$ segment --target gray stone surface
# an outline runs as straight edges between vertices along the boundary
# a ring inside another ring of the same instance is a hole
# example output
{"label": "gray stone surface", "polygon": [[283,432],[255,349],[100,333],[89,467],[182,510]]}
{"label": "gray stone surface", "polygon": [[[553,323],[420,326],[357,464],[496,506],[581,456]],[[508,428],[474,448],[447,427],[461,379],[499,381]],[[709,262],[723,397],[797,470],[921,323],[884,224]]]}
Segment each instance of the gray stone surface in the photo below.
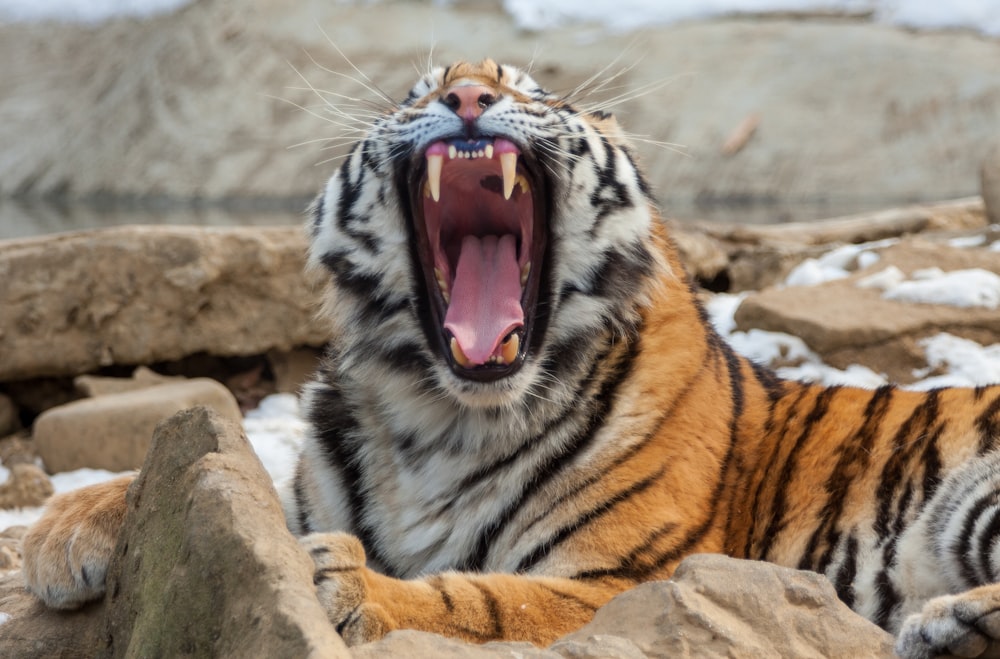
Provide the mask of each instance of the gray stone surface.
{"label": "gray stone surface", "polygon": [[84,399],[49,409],[38,417],[33,427],[33,441],[49,473],[64,472],[82,468],[106,469],[115,472],[137,469],[142,465],[158,424],[181,410],[200,405],[208,406],[217,414],[236,423],[241,423],[242,415],[233,395],[217,381],[206,378],[197,378],[144,389]]}
{"label": "gray stone surface", "polygon": [[599,610],[592,622],[560,641],[585,641],[590,637],[613,636],[629,638],[647,657],[779,657],[816,658],[893,657],[892,636],[859,616],[839,600],[831,583],[820,575],[755,561],[742,561],[719,555],[703,554],[685,558],[670,581],[647,583],[623,594]]}
{"label": "gray stone surface", "polygon": [[[533,34],[517,28],[496,2],[350,4],[311,0],[290,4],[276,0],[199,0],[178,13],[146,21],[121,20],[94,28],[63,25],[0,25],[0,116],[0,194],[150,198],[165,206],[196,197],[200,203],[294,196],[310,198],[336,164],[315,165],[341,152],[322,140],[344,134],[337,122],[364,124],[367,112],[385,103],[348,77],[358,77],[332,46],[341,48],[369,79],[393,98],[401,98],[432,49],[436,62],[487,56],[531,67],[543,85],[565,93],[610,64],[609,73],[620,73],[609,94],[627,96],[617,109],[629,133],[681,145],[682,154],[639,142],[639,150],[654,187],[667,206],[748,201],[883,206],[908,200],[951,198],[975,193],[986,147],[998,134],[1000,83],[994,64],[1000,60],[1000,41],[961,31],[920,33],[850,20],[746,19],[652,27],[630,34],[606,34],[585,25]],[[738,153],[727,155],[722,147],[733,130],[752,114],[760,118],[754,136]],[[325,113],[323,99],[306,89],[311,83],[330,101],[341,93],[360,101],[343,103],[352,120]],[[325,72],[309,59],[345,75]]]}
{"label": "gray stone surface", "polygon": [[131,485],[127,497],[128,513],[109,572],[101,656],[311,657],[318,659],[349,656],[314,595],[312,561],[286,529],[282,511],[270,479],[238,426],[219,418],[203,407],[177,414],[157,429],[153,444],[138,480]]}
{"label": "gray stone surface", "polygon": [[330,336],[325,322],[316,317],[319,294],[304,276],[305,240],[300,228],[214,228],[133,226],[5,242],[0,249],[0,332],[0,381],[46,376],[75,375],[115,364],[144,364],[173,360],[202,351],[221,356],[261,354],[271,349],[288,349],[300,345],[322,345]]}

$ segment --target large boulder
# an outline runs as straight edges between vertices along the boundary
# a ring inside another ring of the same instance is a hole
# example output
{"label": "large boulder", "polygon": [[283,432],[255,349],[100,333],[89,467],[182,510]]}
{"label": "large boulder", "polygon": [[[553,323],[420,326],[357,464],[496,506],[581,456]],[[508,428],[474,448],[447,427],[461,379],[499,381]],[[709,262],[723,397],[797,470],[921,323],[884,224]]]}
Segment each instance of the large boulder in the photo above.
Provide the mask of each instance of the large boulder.
{"label": "large boulder", "polygon": [[261,354],[273,349],[287,350],[300,345],[321,345],[329,339],[328,325],[317,317],[318,292],[303,274],[306,246],[300,228],[216,228],[132,226],[5,242],[0,252],[0,349],[0,381],[86,373],[105,366],[144,364],[173,360],[201,352],[224,356]]}
{"label": "large boulder", "polygon": [[268,476],[240,429],[202,407],[178,414],[159,427],[143,469],[127,494],[128,515],[109,570],[102,652],[105,656],[330,657],[347,656],[347,651],[330,624],[314,593],[312,560],[285,527],[283,513]]}
{"label": "large boulder", "polygon": [[118,656],[315,657],[348,657],[347,651],[318,604],[312,584],[313,562],[288,532],[271,482],[239,427],[202,407],[180,413],[159,426],[141,473],[127,493],[128,512],[109,571],[108,592],[104,600],[74,612],[49,611],[24,590],[21,575],[10,572],[0,580],[0,612],[7,618],[0,626],[1,654],[25,658]]}
{"label": "large boulder", "polygon": [[981,167],[981,193],[986,209],[986,213],[991,223],[1000,225],[1000,139],[988,150]]}

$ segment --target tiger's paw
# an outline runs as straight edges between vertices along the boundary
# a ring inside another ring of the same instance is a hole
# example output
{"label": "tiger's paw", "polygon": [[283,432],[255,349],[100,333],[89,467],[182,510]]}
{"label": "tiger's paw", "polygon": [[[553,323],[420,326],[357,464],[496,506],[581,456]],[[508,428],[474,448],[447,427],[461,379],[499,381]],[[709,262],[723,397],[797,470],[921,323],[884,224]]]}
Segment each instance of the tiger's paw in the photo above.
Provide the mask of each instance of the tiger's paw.
{"label": "tiger's paw", "polygon": [[956,595],[941,596],[928,601],[920,612],[911,616],[905,620],[897,638],[895,650],[904,659],[921,659],[940,656],[975,657],[989,657],[1000,656],[1000,584],[982,587]]}
{"label": "tiger's paw", "polygon": [[22,569],[27,589],[38,597],[49,607],[59,609],[73,609],[103,595],[107,571],[126,512],[125,493],[133,477],[128,476],[57,496],[51,499],[42,517],[25,534],[22,542],[23,560]]}
{"label": "tiger's paw", "polygon": [[378,640],[397,626],[382,606],[369,600],[369,571],[365,564],[365,553],[360,541],[352,535],[341,533],[317,533],[300,538],[300,543],[309,553],[315,564],[314,581],[318,598],[326,611],[328,617],[347,644],[351,646]]}

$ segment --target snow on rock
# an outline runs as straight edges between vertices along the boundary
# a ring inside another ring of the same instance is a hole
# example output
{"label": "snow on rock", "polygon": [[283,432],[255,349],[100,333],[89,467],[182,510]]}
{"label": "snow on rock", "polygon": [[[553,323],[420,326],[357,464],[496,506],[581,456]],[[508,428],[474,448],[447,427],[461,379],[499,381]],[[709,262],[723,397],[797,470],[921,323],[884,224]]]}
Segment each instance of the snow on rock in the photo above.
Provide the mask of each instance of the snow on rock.
{"label": "snow on rock", "polygon": [[931,304],[941,304],[959,307],[979,307],[994,309],[1000,307],[1000,276],[992,272],[978,268],[945,272],[938,268],[928,268],[915,271],[908,280],[899,269],[892,266],[858,281],[858,287],[877,288],[883,290],[883,298],[905,302]]}

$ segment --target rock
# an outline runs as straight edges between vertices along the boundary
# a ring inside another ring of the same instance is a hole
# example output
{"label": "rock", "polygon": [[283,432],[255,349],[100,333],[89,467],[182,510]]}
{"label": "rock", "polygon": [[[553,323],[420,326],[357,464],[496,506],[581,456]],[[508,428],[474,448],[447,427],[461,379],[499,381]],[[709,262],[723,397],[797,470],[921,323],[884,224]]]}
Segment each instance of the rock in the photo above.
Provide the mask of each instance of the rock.
{"label": "rock", "polygon": [[0,509],[8,509],[38,506],[42,505],[54,492],[52,484],[49,478],[42,469],[33,464],[25,463],[18,463],[9,466],[10,473],[8,479],[0,485]]}
{"label": "rock", "polygon": [[587,637],[583,640],[573,640],[563,639],[553,644],[549,649],[567,659],[644,659],[648,656],[641,651],[637,645],[627,638],[611,635],[601,634]]}
{"label": "rock", "polygon": [[128,514],[109,571],[103,656],[349,657],[316,598],[312,580],[314,563],[285,528],[283,513],[270,480],[239,427],[200,407],[180,413],[159,426],[140,475],[127,494]]}
{"label": "rock", "polygon": [[28,527],[21,525],[17,525],[8,528],[0,532],[0,571],[19,569],[22,563],[21,540]]}
{"label": "rock", "polygon": [[286,351],[273,350],[268,353],[267,357],[276,382],[276,390],[280,393],[287,393],[300,394],[303,386],[312,379],[322,356],[322,351],[317,349],[305,347]]}
{"label": "rock", "polygon": [[944,271],[979,268],[1000,274],[1000,253],[978,248],[959,248],[913,239],[883,250],[878,262],[846,278],[817,285],[773,288],[750,294],[735,313],[736,326],[743,331],[754,328],[788,333],[799,337],[827,363],[841,369],[858,362],[885,374],[894,382],[907,383],[915,380],[913,370],[927,366],[926,356],[919,340],[942,332],[990,345],[1000,336],[1000,312],[989,308],[910,303],[884,299],[879,289],[858,287],[857,281],[893,265],[908,275],[919,269],[937,267]]}
{"label": "rock", "polygon": [[558,659],[563,655],[541,649],[529,643],[490,643],[482,645],[476,645],[434,634],[410,630],[399,630],[390,633],[380,641],[351,648],[352,659],[380,659],[386,657],[413,659]]}
{"label": "rock", "polygon": [[64,472],[85,467],[119,472],[138,468],[142,464],[157,424],[177,412],[196,405],[207,405],[221,415],[238,423],[242,417],[233,395],[220,383],[205,377],[132,391],[81,400],[51,409],[39,416],[33,427],[33,439],[39,455],[50,473]]}
{"label": "rock", "polygon": [[185,381],[183,377],[161,375],[144,366],[138,366],[130,378],[106,377],[91,375],[81,375],[74,378],[74,385],[81,394],[88,397],[93,397],[139,390],[167,383]]}
{"label": "rock", "polygon": [[[624,52],[635,53],[635,35],[581,25],[545,30],[545,52],[536,52],[538,34],[521,29],[497,2],[465,2],[458,12],[429,3],[395,2],[370,6],[314,0],[290,4],[277,0],[201,1],[151,20],[122,19],[99,25],[11,24],[0,26],[1,145],[0,194],[42,197],[55,194],[87,199],[211,204],[208,199],[274,203],[275,198],[311,197],[335,165],[316,163],[338,156],[324,141],[289,150],[288,146],[345,132],[296,106],[316,108],[341,94],[362,100],[338,105],[363,125],[370,105],[384,102],[366,91],[332,44],[342,49],[363,74],[394,99],[401,99],[414,81],[413,52],[427,52],[428,32],[412,26],[436,25],[434,61],[487,56],[533,68],[540,83],[558,92],[571,90]],[[941,199],[973,194],[984,142],[995,137],[1000,105],[1000,81],[992,64],[1000,59],[1000,42],[965,30],[913,32],[860,21],[739,19],[644,26],[642,57],[626,56],[627,65],[611,66],[615,87],[604,96],[576,96],[585,106],[622,92],[627,99],[614,105],[630,133],[651,137],[637,146],[653,187],[671,207],[719,204],[760,201],[772,208],[795,200],[862,203],[872,199]],[[736,155],[721,154],[720,146],[741,120],[756,113],[760,123],[752,140]],[[298,70],[323,93],[317,99],[297,75]],[[681,143],[681,155],[651,142]],[[323,72],[311,59],[346,76]],[[908,163],[896,172],[887,163]]]}
{"label": "rock", "polygon": [[992,148],[988,150],[981,167],[981,193],[989,220],[993,224],[1000,224],[1000,141],[997,141]]}
{"label": "rock", "polygon": [[93,603],[74,611],[58,611],[47,608],[24,588],[24,580],[19,570],[0,573],[0,619],[6,620],[0,627],[0,646],[3,656],[21,659],[81,659],[95,656],[99,647],[103,608],[100,603]]}
{"label": "rock", "polygon": [[0,438],[12,433],[18,428],[19,424],[17,409],[12,400],[4,394],[0,393]]}
{"label": "rock", "polygon": [[693,555],[683,561],[670,581],[646,583],[615,598],[596,613],[592,622],[559,642],[584,641],[591,637],[608,636],[627,637],[648,657],[894,657],[892,636],[853,612],[839,600],[832,585],[820,574],[786,568],[763,562],[738,560],[720,555]]}
{"label": "rock", "polygon": [[988,223],[982,199],[976,197],[932,204],[912,205],[817,221],[761,225],[706,223],[694,227],[684,226],[687,230],[704,234],[724,253],[725,262],[716,277],[729,286],[711,289],[733,292],[758,290],[783,282],[789,273],[804,260],[820,256],[835,245],[863,243],[915,234],[934,235],[984,229]]}
{"label": "rock", "polygon": [[139,364],[173,360],[199,352],[225,356],[261,354],[271,349],[288,349],[300,345],[322,345],[328,340],[329,328],[316,315],[317,294],[303,275],[305,240],[298,228],[218,228],[133,226],[6,242],[0,253],[0,306],[5,311],[0,317],[0,381],[52,375],[75,375],[115,364]]}
{"label": "rock", "polygon": [[26,463],[33,464],[37,462],[38,456],[36,448],[34,444],[30,439],[28,431],[22,430],[15,434],[0,439],[0,463],[6,467],[10,468],[14,464]]}

